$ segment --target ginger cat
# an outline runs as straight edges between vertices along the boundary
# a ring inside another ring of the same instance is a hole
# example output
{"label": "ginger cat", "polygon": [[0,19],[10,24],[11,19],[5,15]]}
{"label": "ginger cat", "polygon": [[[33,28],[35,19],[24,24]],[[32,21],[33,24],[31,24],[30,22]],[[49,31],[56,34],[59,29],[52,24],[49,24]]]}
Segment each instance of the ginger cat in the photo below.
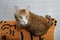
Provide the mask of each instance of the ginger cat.
{"label": "ginger cat", "polygon": [[45,34],[46,34],[46,33],[51,26],[52,24],[52,19],[51,21],[52,18],[48,15],[46,15],[46,18],[50,19],[49,20],[48,22],[43,16],[39,16],[35,14],[32,13],[29,9],[29,7],[28,7],[25,9],[18,10],[20,9],[16,6],[15,7],[15,11],[14,15],[16,20],[18,23],[19,27],[24,28],[30,32],[32,33],[30,34],[37,36],[41,36]]}

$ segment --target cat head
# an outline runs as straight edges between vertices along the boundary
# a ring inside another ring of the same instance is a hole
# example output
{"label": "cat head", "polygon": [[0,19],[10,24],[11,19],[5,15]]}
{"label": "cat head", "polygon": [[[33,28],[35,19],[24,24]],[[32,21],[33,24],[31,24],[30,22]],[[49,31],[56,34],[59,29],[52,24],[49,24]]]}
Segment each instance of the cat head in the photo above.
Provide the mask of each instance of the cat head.
{"label": "cat head", "polygon": [[18,10],[20,9],[16,6],[15,7],[15,11],[14,15],[16,20],[16,22],[17,20],[20,25],[24,25],[28,24],[29,16],[29,7],[28,7],[25,9]]}

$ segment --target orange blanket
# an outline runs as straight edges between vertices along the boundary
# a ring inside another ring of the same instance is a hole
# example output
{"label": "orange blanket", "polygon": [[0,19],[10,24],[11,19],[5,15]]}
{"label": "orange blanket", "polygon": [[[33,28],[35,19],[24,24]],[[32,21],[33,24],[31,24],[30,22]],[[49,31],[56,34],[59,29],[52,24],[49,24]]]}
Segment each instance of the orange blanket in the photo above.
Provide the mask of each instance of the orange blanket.
{"label": "orange blanket", "polygon": [[[1,39],[6,40],[40,40],[39,37],[32,36],[31,38],[31,34],[27,31],[24,29],[19,28],[17,22],[15,21],[1,21],[0,24],[0,40],[3,40]],[[43,36],[42,35],[43,40],[54,40],[54,31],[56,23],[55,25],[55,19],[53,20],[52,18],[53,22],[52,20],[53,24],[46,34]]]}

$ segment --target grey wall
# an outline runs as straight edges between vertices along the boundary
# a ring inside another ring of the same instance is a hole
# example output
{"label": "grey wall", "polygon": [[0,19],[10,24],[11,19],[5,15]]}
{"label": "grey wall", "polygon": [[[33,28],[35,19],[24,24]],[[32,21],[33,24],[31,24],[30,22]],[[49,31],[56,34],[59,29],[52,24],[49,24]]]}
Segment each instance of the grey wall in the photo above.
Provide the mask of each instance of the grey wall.
{"label": "grey wall", "polygon": [[54,32],[54,39],[56,40],[60,40],[60,25],[59,27],[60,23],[60,17],[59,19],[60,15],[60,7],[59,3],[60,5],[60,0],[0,0],[0,20],[15,20],[14,17],[14,5],[16,5],[20,8],[23,9],[21,8],[25,8],[30,5],[31,8],[30,9],[32,12],[37,14],[38,15],[42,15],[43,16],[47,14],[48,14],[57,19],[58,22]]}

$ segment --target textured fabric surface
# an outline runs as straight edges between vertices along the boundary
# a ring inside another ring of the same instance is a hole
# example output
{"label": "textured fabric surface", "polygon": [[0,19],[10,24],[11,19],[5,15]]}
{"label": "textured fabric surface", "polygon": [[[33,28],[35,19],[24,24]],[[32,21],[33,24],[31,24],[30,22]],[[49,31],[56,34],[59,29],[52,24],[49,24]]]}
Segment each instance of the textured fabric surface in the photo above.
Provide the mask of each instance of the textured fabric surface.
{"label": "textured fabric surface", "polygon": [[15,21],[0,21],[0,40],[54,40],[54,31],[55,27],[56,23],[55,25],[56,21],[55,19],[52,19],[53,24],[49,30],[48,30],[46,34],[41,37],[43,39],[38,38],[40,37],[33,36],[26,30],[19,27],[18,26],[17,22]]}

